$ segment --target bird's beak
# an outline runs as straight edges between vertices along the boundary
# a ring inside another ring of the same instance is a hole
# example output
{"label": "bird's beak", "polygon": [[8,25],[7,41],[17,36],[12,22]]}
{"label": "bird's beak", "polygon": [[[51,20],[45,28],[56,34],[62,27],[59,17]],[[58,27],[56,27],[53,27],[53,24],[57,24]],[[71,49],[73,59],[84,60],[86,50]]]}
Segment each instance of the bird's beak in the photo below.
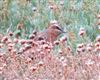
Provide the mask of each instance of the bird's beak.
{"label": "bird's beak", "polygon": [[64,31],[62,31],[62,33],[67,33]]}
{"label": "bird's beak", "polygon": [[66,33],[61,27],[59,24],[53,24],[58,27],[56,28],[60,31],[62,32],[60,33]]}
{"label": "bird's beak", "polygon": [[59,28],[59,29],[62,33],[66,33],[63,29]]}
{"label": "bird's beak", "polygon": [[62,33],[66,33],[64,30]]}

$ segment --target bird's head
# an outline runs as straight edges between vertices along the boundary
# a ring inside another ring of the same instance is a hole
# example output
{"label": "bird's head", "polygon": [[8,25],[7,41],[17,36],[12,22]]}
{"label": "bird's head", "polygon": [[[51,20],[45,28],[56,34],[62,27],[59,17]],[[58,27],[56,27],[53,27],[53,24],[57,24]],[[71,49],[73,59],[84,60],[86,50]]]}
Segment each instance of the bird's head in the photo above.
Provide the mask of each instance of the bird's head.
{"label": "bird's head", "polygon": [[48,28],[47,29],[53,32],[58,35],[63,34],[61,33],[65,33],[58,22],[54,20],[55,21],[51,21],[49,24]]}

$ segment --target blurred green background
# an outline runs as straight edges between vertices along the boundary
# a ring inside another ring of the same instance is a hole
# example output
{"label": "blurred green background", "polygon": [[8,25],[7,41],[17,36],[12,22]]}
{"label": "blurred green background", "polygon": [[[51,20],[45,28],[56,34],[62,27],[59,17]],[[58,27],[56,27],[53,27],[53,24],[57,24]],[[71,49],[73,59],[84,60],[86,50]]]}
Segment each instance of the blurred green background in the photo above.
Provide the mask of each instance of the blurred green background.
{"label": "blurred green background", "polygon": [[76,43],[78,42],[82,42],[83,40],[80,38],[79,37],[78,32],[80,28],[81,27],[85,28],[86,32],[86,36],[84,37],[84,41],[88,41],[86,42],[92,41],[94,40],[96,36],[100,34],[100,19],[99,21],[100,15],[100,0],[0,0],[0,33],[4,34],[8,34],[11,30],[12,31],[15,33],[19,32],[18,31],[18,24],[22,24],[21,36],[23,36],[23,34],[25,34],[29,35],[34,29],[43,30],[48,24],[50,20],[57,20],[68,34],[65,34],[72,38],[69,39],[69,40],[73,38]]}

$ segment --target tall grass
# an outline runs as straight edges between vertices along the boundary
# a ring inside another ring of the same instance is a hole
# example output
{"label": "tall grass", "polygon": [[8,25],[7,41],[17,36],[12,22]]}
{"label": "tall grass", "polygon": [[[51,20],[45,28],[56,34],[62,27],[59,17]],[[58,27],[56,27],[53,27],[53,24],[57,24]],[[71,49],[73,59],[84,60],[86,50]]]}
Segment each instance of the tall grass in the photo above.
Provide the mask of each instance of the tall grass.
{"label": "tall grass", "polygon": [[[76,46],[75,42],[76,43],[82,42],[82,40],[76,38],[80,38],[79,37],[77,33],[78,32],[80,27],[86,28],[85,29],[86,31],[85,42],[92,41],[94,40],[96,36],[100,34],[100,30],[97,28],[100,26],[96,24],[99,22],[99,21],[97,17],[99,14],[100,10],[99,6],[100,1],[98,0],[63,0],[16,0],[18,1],[12,0],[4,0],[6,1],[1,0],[0,3],[0,33],[6,34],[10,31],[12,31],[16,34],[18,32],[17,29],[17,25],[21,22],[22,22],[24,26],[22,31],[20,32],[28,35],[34,30],[43,30],[48,24],[50,20],[52,20],[56,19],[61,25],[67,33],[66,35],[68,35],[69,39],[69,41],[74,44],[71,44]],[[23,37],[23,34],[22,35]]]}

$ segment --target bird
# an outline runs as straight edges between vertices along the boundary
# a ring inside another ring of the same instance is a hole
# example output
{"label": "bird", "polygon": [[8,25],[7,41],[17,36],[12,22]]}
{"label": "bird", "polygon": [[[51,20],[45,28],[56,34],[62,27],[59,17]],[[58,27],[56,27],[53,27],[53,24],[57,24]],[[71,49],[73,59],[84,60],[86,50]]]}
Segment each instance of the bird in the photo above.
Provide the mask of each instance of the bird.
{"label": "bird", "polygon": [[[37,48],[38,47],[39,48],[43,43],[44,47],[46,44],[46,48],[48,44],[51,48],[52,46],[53,45],[55,40],[57,39],[60,34],[65,33],[67,32],[63,31],[63,30],[60,25],[56,20],[52,20],[54,21],[50,21],[48,25],[49,26],[45,28],[47,29],[42,30],[44,31],[38,32],[33,30],[32,35],[29,36],[29,38],[33,40],[30,40],[33,42],[29,45],[32,45],[30,49],[28,49],[26,50],[34,49],[34,53],[38,53]],[[38,41],[38,43],[36,43],[34,42]],[[20,55],[22,52],[19,52]],[[39,42],[39,41],[40,41],[41,42]],[[49,43],[50,43],[50,44],[49,45]],[[38,45],[39,44],[39,47]],[[29,47],[29,46],[28,45],[28,47]],[[34,46],[34,47],[33,48],[33,46]]]}
{"label": "bird", "polygon": [[35,41],[39,41],[44,40],[48,42],[52,43],[57,39],[60,34],[65,33],[62,29],[59,23],[55,20],[51,21],[50,20],[48,27],[46,27],[46,29],[44,31],[37,33],[34,39]]}

